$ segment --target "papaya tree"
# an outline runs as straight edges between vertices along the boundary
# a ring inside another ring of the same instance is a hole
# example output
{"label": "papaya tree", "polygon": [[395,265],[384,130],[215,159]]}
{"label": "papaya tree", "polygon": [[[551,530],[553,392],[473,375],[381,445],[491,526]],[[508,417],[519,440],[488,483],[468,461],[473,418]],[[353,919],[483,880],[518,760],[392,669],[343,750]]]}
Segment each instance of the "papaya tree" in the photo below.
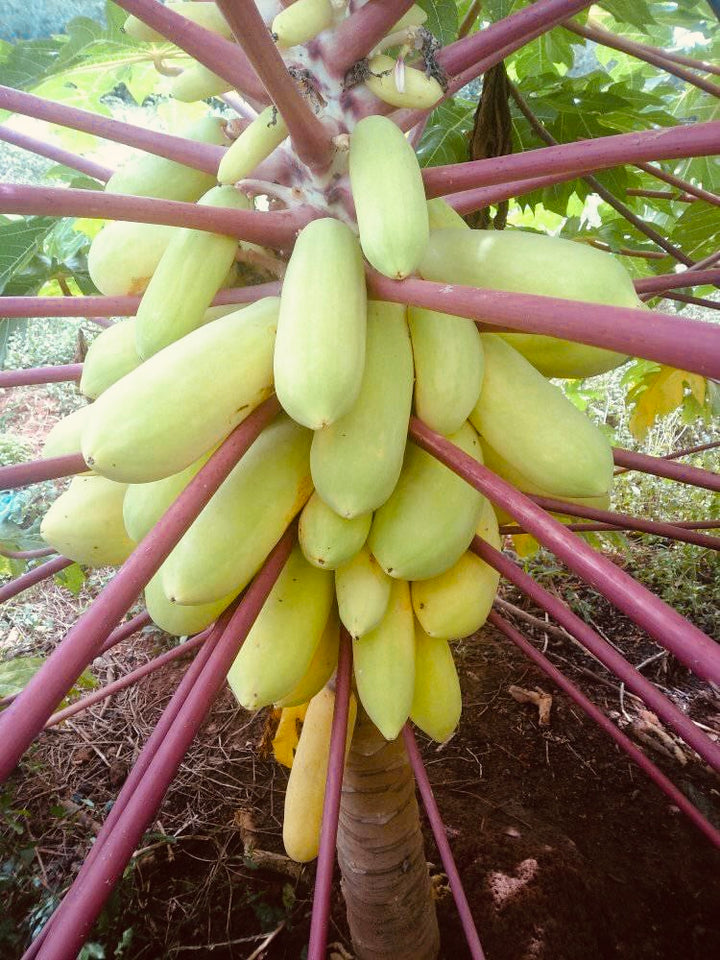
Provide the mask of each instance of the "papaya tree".
{"label": "papaya tree", "polygon": [[[663,773],[493,608],[500,576],[523,590],[608,667],[707,762],[720,768],[719,747],[592,628],[503,553],[504,535],[535,539],[701,678],[720,682],[720,654],[713,640],[579,536],[588,527],[639,530],[717,550],[717,538],[677,522],[629,516],[611,508],[615,469],[637,470],[717,491],[720,478],[710,471],[621,449],[570,398],[584,379],[622,368],[639,436],[660,415],[682,406],[687,417],[710,419],[719,399],[720,329],[661,307],[663,298],[709,306],[718,283],[717,49],[711,5],[579,0],[422,0],[225,0],[194,2],[120,0],[107,6],[105,25],[76,18],[59,37],[4,46],[0,63],[0,138],[54,162],[41,184],[0,184],[3,337],[22,334],[30,317],[89,317],[102,327],[79,364],[0,372],[0,386],[75,380],[89,402],[50,430],[41,459],[0,467],[0,487],[19,488],[47,479],[73,478],[42,518],[38,543],[7,543],[3,552],[16,563],[57,554],[0,588],[2,600],[68,567],[119,567],[89,607],[0,715],[0,773],[7,778],[40,731],[109,694],[106,687],[53,714],[94,657],[151,621],[174,636],[193,638],[151,664],[153,668],[194,646],[198,652],[124,785],[71,889],[25,956],[75,957],[159,805],[195,733],[226,680],[243,708],[282,707],[281,725],[303,727],[290,751],[283,837],[290,858],[319,863],[308,957],[324,956],[335,843],[356,956],[434,958],[441,949],[414,788],[417,777],[474,957],[483,954],[408,722],[442,743],[457,727],[463,699],[451,644],[490,623],[518,645],[595,718],[715,844],[719,833]],[[154,111],[147,125],[119,120],[107,104],[119,94]],[[101,142],[129,148],[119,161]],[[144,609],[125,621],[141,593]]]}

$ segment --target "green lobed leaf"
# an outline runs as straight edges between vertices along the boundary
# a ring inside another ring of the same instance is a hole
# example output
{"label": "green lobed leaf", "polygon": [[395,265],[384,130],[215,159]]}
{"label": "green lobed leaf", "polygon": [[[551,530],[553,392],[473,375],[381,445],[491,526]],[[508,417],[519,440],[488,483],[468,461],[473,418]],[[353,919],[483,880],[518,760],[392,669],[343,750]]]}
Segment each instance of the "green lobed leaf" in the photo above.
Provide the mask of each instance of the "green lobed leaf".
{"label": "green lobed leaf", "polygon": [[24,268],[40,248],[43,241],[55,225],[55,219],[48,217],[32,217],[23,219],[11,220],[6,218],[0,224],[0,294],[4,291],[6,286],[13,275]]}
{"label": "green lobed leaf", "polygon": [[457,37],[458,29],[458,11],[455,0],[416,0],[429,17],[424,25],[444,46],[450,43]]}

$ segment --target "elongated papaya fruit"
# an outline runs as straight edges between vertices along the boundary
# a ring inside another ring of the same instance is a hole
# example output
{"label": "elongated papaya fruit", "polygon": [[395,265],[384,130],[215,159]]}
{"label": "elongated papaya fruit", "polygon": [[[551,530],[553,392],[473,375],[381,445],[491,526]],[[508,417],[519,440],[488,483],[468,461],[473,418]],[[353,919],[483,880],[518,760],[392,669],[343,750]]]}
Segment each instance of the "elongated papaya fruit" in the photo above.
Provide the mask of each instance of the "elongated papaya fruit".
{"label": "elongated papaya fruit", "polygon": [[300,515],[299,526],[299,542],[304,555],[310,563],[323,569],[332,570],[347,562],[361,549],[368,535],[372,518],[370,513],[360,515],[351,519],[343,518],[324,503],[317,493],[313,493]]}
{"label": "elongated papaya fruit", "polygon": [[[250,175],[258,165],[263,160],[288,136],[288,129],[277,108],[272,105],[267,107],[244,129],[223,156],[218,169],[218,181],[222,184],[232,184]],[[285,12],[289,12],[291,8],[286,8]]]}
{"label": "elongated papaya fruit", "polygon": [[279,47],[284,49],[306,42],[333,24],[333,6],[330,0],[296,0],[291,5],[286,7],[278,13],[272,22],[271,31]]}
{"label": "elongated papaya fruit", "polygon": [[408,323],[411,337],[415,367],[415,381],[414,402],[416,415],[432,429],[444,435],[456,432],[467,419],[477,402],[482,384],[484,365],[483,347],[479,332],[474,322],[460,317],[411,306],[408,311]]}
{"label": "elongated papaya fruit", "polygon": [[306,670],[298,684],[287,694],[277,701],[275,705],[283,708],[295,706],[309,702],[324,686],[330,678],[337,666],[339,649],[339,620],[335,609],[331,611],[320,641]]}
{"label": "elongated papaya fruit", "polygon": [[187,103],[192,103],[218,96],[232,90],[232,84],[211,71],[201,63],[193,60],[180,74],[172,79],[170,89],[172,96],[177,100]]}
{"label": "elongated papaya fruit", "polygon": [[379,625],[386,612],[389,602],[392,580],[382,569],[366,547],[358,552],[351,560],[336,569],[335,574],[335,586],[340,619],[352,638],[362,637]]}
{"label": "elongated papaya fruit", "polygon": [[[201,27],[228,39],[234,39],[232,31],[222,14],[214,2],[205,2],[199,3],[192,0],[170,0],[164,5],[175,13],[181,15]],[[152,42],[167,42],[166,38],[137,18],[131,15],[126,20],[123,27],[125,32],[137,40]]]}
{"label": "elongated papaya fruit", "polygon": [[451,567],[439,576],[412,583],[411,588],[413,607],[418,621],[423,629],[429,636],[451,640],[469,636],[477,631],[485,623],[497,591],[500,574],[469,550]]}
{"label": "elongated papaya fruit", "polygon": [[177,228],[159,224],[143,224],[117,221],[108,224],[93,238],[88,254],[88,270],[91,280],[101,293],[108,296],[140,294],[145,290]]}
{"label": "elongated papaya fruit", "polygon": [[160,570],[145,587],[144,596],[146,608],[153,622],[161,629],[174,636],[188,636],[200,632],[216,620],[236,596],[237,591],[211,604],[191,606],[183,606],[171,603],[166,597],[162,588]]}
{"label": "elongated papaya fruit", "polygon": [[415,683],[410,717],[415,725],[435,741],[445,742],[455,730],[459,722],[462,708],[462,700],[459,678],[450,647],[446,640],[429,636],[417,625],[416,631],[415,666]]}
{"label": "elongated papaya fruit", "polygon": [[[141,154],[123,164],[109,179],[105,187],[106,192],[191,202],[196,201],[216,184],[216,179],[213,175],[165,158],[150,154]],[[223,121],[216,117],[206,116],[179,131],[181,136],[200,142],[220,146],[227,145]],[[211,2],[202,6],[215,7]],[[196,7],[194,2],[186,5]]]}
{"label": "elongated papaya fruit", "polygon": [[[452,566],[468,548],[483,508],[484,496],[429,454],[409,441],[405,461],[397,486],[389,499],[375,514],[368,541],[368,546],[382,567],[390,576],[404,579],[421,580],[439,575]],[[467,423],[448,438],[469,455],[482,462],[479,439],[473,428]]]}
{"label": "elongated papaya fruit", "polygon": [[329,618],[334,596],[332,573],[315,568],[305,560],[297,545],[290,555],[228,673],[228,682],[238,702],[248,710],[257,710],[281,699],[288,694],[301,682],[311,663]]}
{"label": "elongated papaya fruit", "polygon": [[[181,227],[173,235],[145,291],[135,318],[136,351],[145,359],[194,330],[203,323],[204,314],[221,285],[233,261],[238,245],[236,238]],[[232,187],[214,187],[198,201],[202,205],[247,210],[253,205],[247,197]],[[198,270],[188,269],[189,264],[202,265]]]}
{"label": "elongated papaya fruit", "polygon": [[107,477],[132,483],[143,483],[167,477],[184,469],[228,434],[272,392],[272,357],[279,304],[277,298],[267,298],[200,328],[155,355],[107,389],[95,402],[82,438],[82,451],[89,466]]}
{"label": "elongated papaya fruit", "polygon": [[366,320],[366,287],[359,245],[350,228],[339,220],[324,218],[311,222],[300,233],[289,262],[283,283],[274,360],[275,387],[279,402],[294,420],[312,429],[320,429],[348,412],[357,398],[361,387],[365,358]]}
{"label": "elongated papaya fruit", "polygon": [[412,703],[415,677],[415,650],[414,623],[409,584],[403,580],[393,580],[386,613],[377,627],[358,639],[353,639],[353,668],[359,700],[370,718],[387,740],[396,739],[409,715]]}
{"label": "elongated papaya fruit", "polygon": [[[324,795],[329,759],[330,740],[335,694],[325,687],[311,700],[307,710],[290,774],[285,797],[283,823],[283,844],[289,857],[298,862],[308,862],[317,858],[324,803]],[[357,709],[356,699],[351,693],[350,697],[346,743],[346,756],[349,749],[355,724]]]}
{"label": "elongated papaya fruit", "polygon": [[613,460],[610,445],[599,429],[521,355],[496,334],[481,335],[485,352],[485,375],[479,400],[469,419],[482,436],[512,467],[521,472],[533,483],[555,495],[585,497],[601,495],[608,491],[612,482]]}
{"label": "elongated papaya fruit", "polygon": [[51,506],[42,521],[40,531],[44,540],[61,554],[77,562],[94,567],[119,564],[125,561],[135,547],[135,543],[128,537],[122,519],[122,504],[126,486],[95,475],[82,475],[73,478],[69,487]]}
{"label": "elongated papaya fruit", "polygon": [[469,230],[470,228],[456,211],[442,198],[438,197],[427,201],[427,205],[429,218],[429,225],[431,231],[442,229],[457,228]]}
{"label": "elongated papaya fruit", "polygon": [[303,506],[311,491],[308,456],[311,434],[285,417],[280,417],[265,429],[243,457],[168,557],[162,567],[162,581],[166,596],[174,602],[185,604],[208,603],[221,598],[235,588],[242,589],[257,571],[290,522]]}
{"label": "elongated papaya fruit", "polygon": [[315,433],[311,450],[311,466],[314,484],[320,497],[340,516],[350,518],[360,516],[381,506],[390,496],[400,475],[405,447],[413,391],[413,357],[404,306],[369,300],[367,312],[367,336],[365,364],[359,396],[350,411],[332,424]]}
{"label": "elongated papaya fruit", "polygon": [[429,220],[420,168],[414,151],[399,128],[388,118],[381,116],[368,116],[359,121],[350,136],[349,173],[363,253],[372,266],[388,277],[400,279],[413,272],[422,258],[429,237]]}
{"label": "elongated papaya fruit", "polygon": [[[372,58],[368,64],[370,73],[365,82],[369,90],[382,101],[396,107],[412,109],[429,109],[441,100],[444,94],[442,87],[435,78],[427,75],[424,71],[403,64],[400,68],[392,57],[381,54]],[[402,73],[398,77],[398,69]]]}
{"label": "elongated papaya fruit", "polygon": [[123,519],[128,534],[136,542],[140,542],[163,515],[199,470],[207,461],[212,450],[178,473],[153,482],[128,485],[123,504]]}
{"label": "elongated papaya fruit", "polygon": [[[582,243],[520,231],[466,230],[434,230],[418,269],[423,278],[437,281],[635,308],[646,309],[634,289],[631,278],[620,262],[604,252]],[[615,352],[545,336],[513,333],[501,335],[539,368],[544,375],[554,377],[590,376],[617,367],[628,358]],[[563,264],[563,270],[557,271],[558,262]]]}
{"label": "elongated papaya fruit", "polygon": [[85,357],[79,389],[85,396],[95,399],[111,385],[139,366],[143,362],[135,347],[135,317],[123,321],[119,321],[103,330],[92,342]]}
{"label": "elongated papaya fruit", "polygon": [[51,458],[80,452],[81,446],[81,436],[91,408],[87,405],[76,410],[56,422],[46,436],[43,444],[42,453],[42,458]]}

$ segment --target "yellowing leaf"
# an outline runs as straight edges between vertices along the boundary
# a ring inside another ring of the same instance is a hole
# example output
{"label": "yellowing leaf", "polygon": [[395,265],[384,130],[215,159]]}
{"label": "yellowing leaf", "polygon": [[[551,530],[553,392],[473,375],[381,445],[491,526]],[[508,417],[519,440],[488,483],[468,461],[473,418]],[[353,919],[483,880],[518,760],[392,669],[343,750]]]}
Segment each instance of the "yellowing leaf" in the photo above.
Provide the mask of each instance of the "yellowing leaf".
{"label": "yellowing leaf", "polygon": [[658,417],[665,416],[683,404],[686,387],[701,407],[705,400],[706,382],[703,376],[663,365],[646,375],[641,382],[628,395],[629,401],[634,403],[634,409],[629,424],[632,434],[638,439],[642,439]]}
{"label": "yellowing leaf", "polygon": [[308,704],[304,704],[299,706],[283,708],[274,739],[272,743],[273,753],[276,760],[291,769],[299,737],[299,725],[304,719]]}
{"label": "yellowing leaf", "polygon": [[539,543],[534,537],[528,534],[513,534],[511,538],[515,551],[520,558],[527,558],[532,556],[539,551]]}

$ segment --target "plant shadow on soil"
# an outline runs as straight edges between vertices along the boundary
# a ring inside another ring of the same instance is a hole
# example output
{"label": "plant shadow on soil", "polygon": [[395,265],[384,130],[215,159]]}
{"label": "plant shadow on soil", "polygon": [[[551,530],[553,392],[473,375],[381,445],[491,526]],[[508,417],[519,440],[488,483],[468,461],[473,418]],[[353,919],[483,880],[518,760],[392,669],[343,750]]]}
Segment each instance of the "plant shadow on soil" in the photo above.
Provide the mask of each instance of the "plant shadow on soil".
{"label": "plant shadow on soil", "polygon": [[[680,957],[689,960],[720,956],[720,856],[615,745],[508,642],[487,627],[479,636],[455,646],[463,681],[464,714],[457,734],[444,746],[419,741],[488,960],[593,960],[622,957],[645,960]],[[249,717],[225,690],[216,703],[154,823],[92,937],[108,957],[298,958],[305,956],[312,899],[313,866],[298,870],[281,856],[281,816],[287,772],[267,756],[268,712]],[[23,920],[34,909],[36,918],[78,869],[92,833],[96,832],[130,765],[178,681],[182,667],[175,665],[74,720],[72,729],[59,728],[39,740],[15,779],[11,808],[24,808],[22,836],[13,843],[31,852],[14,858],[18,881],[3,891],[15,934],[7,932],[2,956],[19,956],[28,933]],[[445,959],[469,956],[452,899],[444,886],[439,857],[424,821]],[[718,785],[695,759],[683,765],[653,753],[653,759],[718,822]],[[150,632],[117,647],[112,668],[130,669],[167,646],[167,639]],[[333,890],[329,956],[352,957],[338,883]],[[552,692],[551,725],[539,728],[537,708],[517,703],[507,692],[511,684]],[[616,618],[613,639],[635,663],[642,660],[649,643]],[[617,691],[585,675],[579,679],[589,695],[607,710],[617,709]],[[551,637],[548,651],[569,658],[576,683],[587,661],[560,640]],[[719,707],[697,685],[690,712],[714,720]],[[690,688],[695,682],[678,666],[667,684]],[[255,953],[275,930],[264,952]]]}

